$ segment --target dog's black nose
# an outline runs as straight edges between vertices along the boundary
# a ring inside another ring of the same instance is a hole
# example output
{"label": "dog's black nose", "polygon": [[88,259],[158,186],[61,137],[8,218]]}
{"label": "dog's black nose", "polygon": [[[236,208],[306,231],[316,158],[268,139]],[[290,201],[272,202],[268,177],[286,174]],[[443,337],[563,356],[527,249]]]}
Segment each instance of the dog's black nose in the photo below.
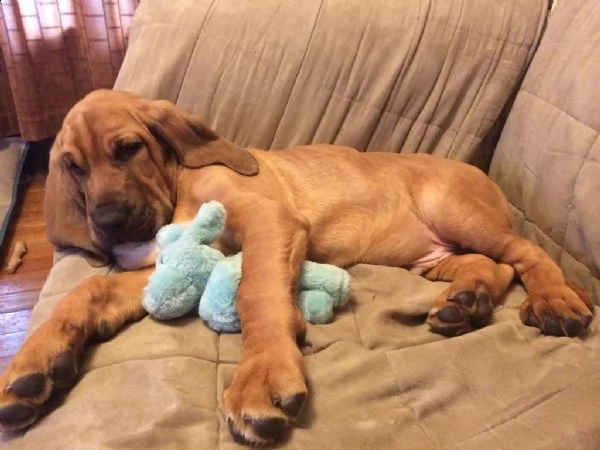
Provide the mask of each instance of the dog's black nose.
{"label": "dog's black nose", "polygon": [[115,202],[105,203],[96,206],[91,213],[91,217],[96,227],[108,233],[118,231],[124,229],[131,213],[133,209],[127,203]]}

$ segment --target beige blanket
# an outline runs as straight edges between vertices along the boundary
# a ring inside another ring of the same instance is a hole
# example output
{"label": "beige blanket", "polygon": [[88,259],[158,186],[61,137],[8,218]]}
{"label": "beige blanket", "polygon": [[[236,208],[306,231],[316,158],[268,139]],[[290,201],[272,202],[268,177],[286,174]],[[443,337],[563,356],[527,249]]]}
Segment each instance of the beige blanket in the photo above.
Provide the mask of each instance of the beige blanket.
{"label": "beige blanket", "polygon": [[[168,98],[203,115],[223,134],[245,145],[267,147],[309,142],[345,143],[364,149],[432,152],[488,165],[492,130],[536,46],[546,15],[546,1],[452,0],[306,1],[154,0],[141,2],[118,85],[152,97]],[[353,294],[352,302],[330,325],[310,326],[304,350],[311,393],[307,407],[284,447],[302,449],[459,449],[595,449],[600,441],[600,324],[595,320],[586,339],[545,337],[519,322],[517,309],[525,294],[516,285],[490,326],[458,338],[447,339],[431,333],[422,321],[434,297],[445,287],[444,283],[432,283],[400,269],[359,265],[351,269]],[[219,335],[206,328],[198,318],[192,317],[162,324],[148,318],[131,325],[110,342],[94,347],[84,360],[81,380],[59,406],[26,433],[1,437],[4,449],[220,449],[235,448],[220,411],[221,399],[240,355],[240,335]],[[34,312],[33,325],[46,318],[62,295],[83,277],[111,270],[82,268],[82,259],[76,255],[60,256]]]}

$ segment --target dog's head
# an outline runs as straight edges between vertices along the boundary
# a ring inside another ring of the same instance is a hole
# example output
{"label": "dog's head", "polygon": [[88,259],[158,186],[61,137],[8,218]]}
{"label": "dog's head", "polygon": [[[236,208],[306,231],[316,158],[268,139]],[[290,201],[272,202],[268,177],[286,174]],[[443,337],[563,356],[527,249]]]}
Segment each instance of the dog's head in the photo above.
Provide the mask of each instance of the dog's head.
{"label": "dog's head", "polygon": [[51,151],[49,173],[46,186],[45,213],[47,231],[50,241],[59,248],[78,248],[84,250],[91,259],[101,264],[106,262],[114,245],[129,242],[144,242],[153,238],[160,227],[170,222],[176,201],[178,167],[197,168],[213,164],[222,164],[244,175],[255,175],[258,171],[257,162],[249,152],[220,137],[198,117],[187,113],[165,100],[150,101],[126,92],[103,90],[91,93],[72,108],[65,119]]}

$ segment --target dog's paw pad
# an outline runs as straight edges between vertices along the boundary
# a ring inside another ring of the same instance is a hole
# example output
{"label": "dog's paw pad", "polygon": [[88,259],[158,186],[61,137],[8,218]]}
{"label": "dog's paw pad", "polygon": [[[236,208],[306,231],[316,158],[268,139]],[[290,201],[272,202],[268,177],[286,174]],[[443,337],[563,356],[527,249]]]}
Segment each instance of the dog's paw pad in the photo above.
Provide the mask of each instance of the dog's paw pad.
{"label": "dog's paw pad", "polygon": [[493,314],[493,307],[491,299],[488,293],[484,290],[481,290],[474,295],[475,299],[474,304],[475,310],[471,314],[470,321],[474,328],[481,328],[489,324]]}
{"label": "dog's paw pad", "polygon": [[440,308],[434,308],[429,314],[427,321],[433,331],[444,336],[451,337],[463,334],[471,330],[471,327],[466,312],[460,307],[458,305],[448,304],[447,306]]}
{"label": "dog's paw pad", "polygon": [[5,429],[7,430],[23,428],[33,422],[37,418],[38,412],[36,408],[27,405],[16,403],[0,408],[0,429]]}
{"label": "dog's paw pad", "polygon": [[459,304],[467,309],[471,309],[476,306],[477,296],[474,291],[462,291],[457,294],[450,300],[455,303]]}
{"label": "dog's paw pad", "polygon": [[438,309],[437,314],[437,318],[442,322],[450,324],[454,324],[463,323],[465,320],[465,315],[461,309],[451,305]]}
{"label": "dog's paw pad", "polygon": [[432,331],[449,337],[456,336],[466,333],[474,329],[486,326],[491,320],[493,313],[493,306],[490,296],[486,290],[480,287],[476,290],[464,290],[450,296],[447,291],[442,298],[437,300],[439,307],[432,309],[429,314],[428,322],[431,327]]}
{"label": "dog's paw pad", "polygon": [[449,298],[448,301],[452,303],[460,305],[467,314],[471,325],[475,328],[480,328],[486,326],[490,321],[493,314],[493,307],[490,296],[485,289],[480,288],[477,292],[469,290],[460,292]]}
{"label": "dog's paw pad", "polygon": [[11,392],[20,397],[27,398],[34,398],[43,394],[46,388],[46,378],[44,374],[40,373],[30,373],[32,374],[25,375],[19,378],[14,381],[4,389],[5,393]]}
{"label": "dog's paw pad", "polygon": [[254,433],[266,441],[270,442],[274,441],[282,436],[288,425],[286,420],[280,417],[267,417],[269,418],[250,419],[244,418],[244,422],[253,428]]}
{"label": "dog's paw pad", "polygon": [[234,440],[239,443],[245,445],[259,446],[269,444],[281,439],[289,429],[289,423],[283,417],[264,417],[258,418],[247,416],[242,417],[241,423],[236,424],[236,421],[230,417],[227,420],[229,430]]}
{"label": "dog's paw pad", "polygon": [[74,385],[77,379],[78,373],[75,356],[71,350],[66,350],[55,357],[52,366],[51,373],[54,384],[54,388],[55,392],[60,392],[68,389]]}

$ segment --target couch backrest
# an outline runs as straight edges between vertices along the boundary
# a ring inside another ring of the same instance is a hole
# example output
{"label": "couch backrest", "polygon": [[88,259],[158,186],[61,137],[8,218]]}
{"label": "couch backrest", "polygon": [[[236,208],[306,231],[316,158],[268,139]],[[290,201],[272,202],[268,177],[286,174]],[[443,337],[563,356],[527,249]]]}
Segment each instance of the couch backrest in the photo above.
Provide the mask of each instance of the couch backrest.
{"label": "couch backrest", "polygon": [[541,34],[547,11],[547,0],[368,0],[263,0],[249,3],[236,0],[156,0],[141,2],[135,16],[126,57],[115,87],[136,92],[150,98],[165,98],[206,117],[211,127],[241,145],[268,148],[323,142],[349,145],[359,149],[434,153],[488,167],[491,147],[485,142],[530,59]]}
{"label": "couch backrest", "polygon": [[551,15],[548,27],[517,97],[501,137],[490,172],[508,196],[516,211],[518,230],[527,237],[541,244],[567,272],[570,276],[594,291],[596,299],[600,298],[600,113],[600,10],[597,0],[569,0],[558,2]]}

